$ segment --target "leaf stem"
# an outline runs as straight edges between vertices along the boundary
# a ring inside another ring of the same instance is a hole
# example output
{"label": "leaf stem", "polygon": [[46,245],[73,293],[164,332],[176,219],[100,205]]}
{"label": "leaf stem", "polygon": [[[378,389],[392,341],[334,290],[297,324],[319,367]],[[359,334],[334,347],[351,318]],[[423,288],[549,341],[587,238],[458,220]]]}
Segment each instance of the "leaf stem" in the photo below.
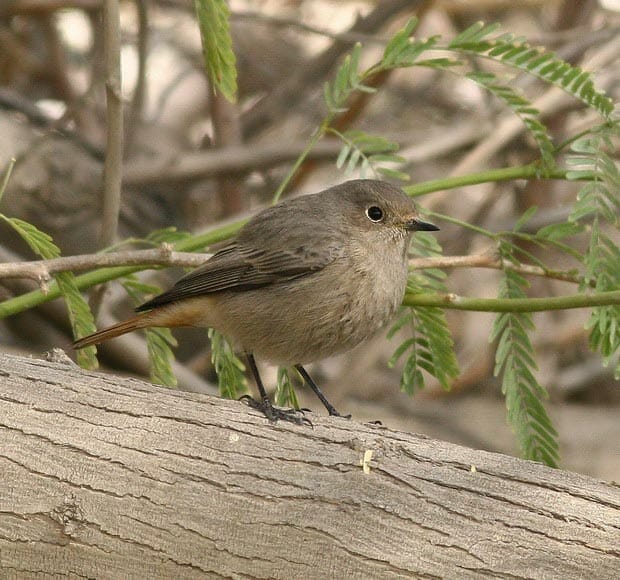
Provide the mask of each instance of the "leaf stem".
{"label": "leaf stem", "polygon": [[284,191],[293,177],[304,162],[309,154],[315,146],[325,134],[329,126],[330,119],[326,118],[319,128],[314,133],[310,140],[280,184],[272,199],[272,204],[278,203]]}
{"label": "leaf stem", "polygon": [[502,299],[498,298],[473,298],[465,297],[454,294],[416,294],[406,293],[402,304],[412,307],[437,307],[460,310],[494,312],[533,312],[616,305],[620,304],[620,291],[616,290],[593,295],[577,294],[555,297]]}
{"label": "leaf stem", "polygon": [[[566,180],[567,170],[557,167],[551,169],[547,175],[540,175],[540,168],[538,162],[519,166],[487,170],[471,174],[427,181],[419,184],[403,187],[404,191],[411,197],[421,196],[432,192],[485,183],[507,181],[518,179],[551,179]],[[585,181],[589,177],[585,175],[581,178]]]}

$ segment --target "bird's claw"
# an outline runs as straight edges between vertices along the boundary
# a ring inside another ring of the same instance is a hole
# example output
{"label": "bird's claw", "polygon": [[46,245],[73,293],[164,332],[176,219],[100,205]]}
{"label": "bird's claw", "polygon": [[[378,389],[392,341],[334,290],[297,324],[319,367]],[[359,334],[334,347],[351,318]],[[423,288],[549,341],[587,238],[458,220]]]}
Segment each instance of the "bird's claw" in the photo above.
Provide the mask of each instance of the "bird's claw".
{"label": "bird's claw", "polygon": [[248,395],[244,395],[238,399],[245,402],[250,407],[259,411],[265,415],[270,422],[274,423],[279,420],[300,425],[306,424],[313,428],[312,422],[304,416],[304,410],[288,409],[281,409],[273,406],[269,400],[257,400]]}

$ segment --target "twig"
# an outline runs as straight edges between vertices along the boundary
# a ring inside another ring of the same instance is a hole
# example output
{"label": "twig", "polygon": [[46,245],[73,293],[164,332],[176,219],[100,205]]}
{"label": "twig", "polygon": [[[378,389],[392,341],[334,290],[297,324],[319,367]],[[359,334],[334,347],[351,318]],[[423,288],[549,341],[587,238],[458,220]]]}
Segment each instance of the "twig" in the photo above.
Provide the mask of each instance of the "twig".
{"label": "twig", "polygon": [[64,9],[79,9],[87,11],[94,11],[101,7],[103,0],[13,0],[2,4],[4,5],[0,7],[0,18],[4,18],[15,15],[40,15]]}
{"label": "twig", "polygon": [[[206,152],[185,152],[180,156],[154,162],[149,161],[132,163],[124,168],[124,181],[126,185],[143,186],[149,184],[156,184],[182,182],[202,179],[218,175],[239,174],[272,167],[296,159],[307,145],[307,141],[299,142],[244,145],[232,146]],[[341,144],[326,141],[318,144],[308,156],[318,159],[335,159],[340,151]]]}
{"label": "twig", "polygon": [[[97,144],[89,141],[75,130],[62,127],[57,125],[57,120],[51,117],[42,110],[33,102],[26,97],[7,87],[0,87],[0,107],[17,111],[26,116],[33,125],[44,128],[61,136],[66,138],[81,148],[98,161],[103,161],[104,157],[104,152]],[[2,27],[0,27],[0,36],[2,32]],[[19,61],[21,65],[24,62]]]}
{"label": "twig", "polygon": [[135,0],[136,7],[138,18],[138,29],[137,44],[138,64],[137,79],[132,99],[125,131],[125,149],[124,153],[125,157],[129,157],[135,140],[136,134],[141,125],[146,93],[146,73],[148,52],[149,32],[149,23],[148,6],[146,0]]}
{"label": "twig", "polygon": [[101,254],[89,254],[63,257],[54,259],[0,264],[0,278],[28,278],[36,280],[41,283],[49,281],[54,274],[67,271],[78,272],[101,268],[123,266],[163,266],[196,267],[202,264],[210,255],[184,252],[173,252],[165,246],[159,249],[141,250]]}
{"label": "twig", "polygon": [[[104,47],[107,120],[106,154],[104,163],[103,180],[103,198],[102,219],[99,246],[104,248],[113,244],[117,236],[121,199],[122,161],[123,119],[123,112],[120,59],[121,40],[120,27],[120,13],[119,0],[106,0],[104,7]],[[96,317],[103,296],[104,286],[100,286],[91,296],[90,307]]]}
{"label": "twig", "polygon": [[[28,278],[43,282],[48,281],[54,274],[67,271],[80,272],[102,268],[130,266],[176,267],[198,267],[212,255],[210,254],[171,251],[169,246],[165,245],[157,249],[125,251],[112,253],[69,256],[47,260],[7,263],[0,263],[0,278]],[[416,258],[409,261],[410,268],[415,269],[479,267],[477,268],[510,269],[528,275],[550,278],[573,283],[581,283],[580,275],[565,271],[549,270],[534,265],[505,263],[493,254],[480,254],[469,256],[446,256],[427,258]]]}
{"label": "twig", "polygon": [[308,33],[322,36],[336,40],[352,43],[359,42],[373,43],[377,44],[384,45],[388,42],[389,37],[382,37],[370,34],[365,34],[361,32],[333,32],[326,29],[306,24],[297,19],[280,17],[259,12],[246,10],[242,12],[235,11],[231,11],[231,20],[249,20],[276,27],[291,28],[295,28]]}
{"label": "twig", "polygon": [[554,270],[548,270],[541,267],[528,264],[516,264],[502,260],[497,256],[489,254],[479,254],[468,256],[447,256],[427,258],[417,258],[409,260],[409,267],[413,269],[448,268],[476,267],[494,269],[508,269],[523,274],[537,276],[569,282],[578,284],[582,282],[582,276],[571,272]]}
{"label": "twig", "polygon": [[117,233],[121,196],[122,160],[123,116],[120,59],[121,38],[120,31],[120,13],[118,0],[106,0],[104,13],[106,98],[107,112],[107,129],[106,152],[103,177],[103,214],[100,247],[107,247],[115,242]]}

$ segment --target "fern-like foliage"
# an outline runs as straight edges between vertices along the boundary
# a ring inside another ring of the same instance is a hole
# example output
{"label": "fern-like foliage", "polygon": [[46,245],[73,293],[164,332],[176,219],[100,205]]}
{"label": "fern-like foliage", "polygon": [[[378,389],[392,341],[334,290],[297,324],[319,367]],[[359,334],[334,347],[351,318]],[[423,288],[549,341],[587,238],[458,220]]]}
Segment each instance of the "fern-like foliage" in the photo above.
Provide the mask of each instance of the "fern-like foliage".
{"label": "fern-like foliage", "polygon": [[[619,230],[620,196],[620,171],[609,153],[613,148],[612,138],[620,136],[620,121],[601,126],[601,127],[573,143],[571,148],[574,154],[566,160],[572,170],[568,174],[569,179],[577,179],[585,172],[595,177],[581,188],[569,220],[583,227],[584,222],[591,221],[590,240],[584,259],[585,271],[582,291],[593,286],[596,293],[620,289],[620,250],[610,235],[610,231]],[[601,352],[605,366],[615,359],[614,377],[620,380],[620,362],[617,358],[620,348],[620,306],[613,305],[594,308],[587,325],[590,332],[589,340],[591,349]]]}
{"label": "fern-like foliage", "polygon": [[[444,310],[435,306],[425,308],[404,308],[402,314],[389,331],[388,338],[392,337],[401,329],[406,328],[410,330],[411,336],[402,342],[395,351],[388,364],[393,367],[402,357],[406,355],[401,381],[401,388],[410,395],[425,387],[424,370],[437,379],[444,388],[449,388],[453,379],[459,375],[459,367],[456,359],[453,339],[448,326]],[[437,268],[421,271],[415,271],[411,273],[408,281],[407,292],[414,293],[445,292],[445,273]],[[414,238],[412,254],[422,257],[436,256],[441,255],[441,248],[434,235],[418,232]]]}
{"label": "fern-like foliage", "polygon": [[523,122],[534,138],[539,148],[542,160],[543,170],[554,166],[555,148],[546,128],[541,121],[539,112],[526,97],[515,89],[499,82],[496,75],[486,72],[477,71],[468,73],[466,77],[483,87],[506,103]]}
{"label": "fern-like foliage", "polygon": [[206,69],[212,85],[224,95],[231,102],[235,101],[237,90],[237,76],[235,55],[232,48],[232,41],[230,33],[229,20],[230,12],[226,0],[194,0],[195,7],[199,25]]}
{"label": "fern-like foliage", "polygon": [[[525,458],[543,462],[551,466],[557,466],[559,461],[557,434],[545,409],[543,402],[548,396],[545,388],[539,384],[534,374],[537,369],[534,351],[528,334],[534,327],[530,313],[503,312],[498,315],[494,323],[490,339],[497,342],[494,374],[502,379],[502,391],[506,399],[508,421],[515,433],[522,452]],[[506,268],[499,289],[499,298],[526,298],[525,290],[529,284],[519,273]],[[515,262],[513,245],[500,241],[499,253],[505,262]]]}
{"label": "fern-like foliage", "polygon": [[542,47],[533,47],[523,40],[508,33],[498,33],[499,24],[486,25],[479,22],[466,29],[449,43],[448,49],[483,56],[528,73],[558,87],[582,101],[588,106],[598,111],[603,118],[609,119],[613,111],[613,102],[601,92],[595,89],[591,74],[562,60],[553,53],[547,52]]}
{"label": "fern-like foliage", "polygon": [[291,407],[298,410],[300,407],[298,399],[295,391],[291,374],[292,372],[302,384],[303,381],[296,369],[291,369],[283,367],[279,367],[278,370],[277,381],[274,399],[276,405],[283,407]]}
{"label": "fern-like foliage", "polygon": [[155,384],[171,387],[176,387],[178,383],[172,367],[174,360],[173,348],[177,346],[177,342],[169,328],[150,328],[146,330],[147,349],[151,363],[150,376],[151,381]]}
{"label": "fern-like foliage", "polygon": [[[380,62],[370,69],[371,74],[382,71],[413,66],[415,64],[420,64],[419,58],[423,53],[436,47],[440,39],[439,35],[427,39],[417,40],[411,36],[418,23],[418,19],[412,17],[402,29],[395,34],[386,45]],[[435,59],[422,62],[427,66],[431,63],[443,66],[447,66],[452,62],[445,59]]]}
{"label": "fern-like foliage", "polygon": [[151,232],[141,241],[150,246],[160,246],[163,244],[168,244],[172,245],[187,239],[191,238],[191,234],[187,231],[181,230],[173,226],[158,229]]}
{"label": "fern-like foliage", "polygon": [[370,75],[364,75],[359,72],[359,63],[362,49],[361,44],[357,43],[352,50],[352,52],[344,58],[343,62],[337,70],[333,83],[326,82],[324,85],[324,100],[327,106],[330,117],[347,110],[346,105],[347,101],[353,92],[358,91],[370,93],[376,92],[376,89],[364,84],[365,79]]}
{"label": "fern-like foliage", "polygon": [[[177,342],[169,328],[147,328],[145,332],[150,364],[150,378],[153,383],[171,387],[177,387],[177,380],[172,368],[174,357],[173,348],[177,346]],[[136,306],[145,302],[147,296],[151,296],[160,293],[161,289],[157,286],[140,282],[137,277],[132,275],[122,279],[122,285]]]}
{"label": "fern-like foliage", "polygon": [[[69,318],[74,336],[78,338],[94,332],[96,328],[93,316],[87,304],[76,285],[75,276],[70,272],[62,272],[53,276],[64,299],[68,310]],[[0,213],[0,219],[14,229],[36,255],[43,259],[51,259],[60,257],[61,253],[60,249],[53,241],[52,237],[29,223],[20,219],[6,216]],[[76,356],[78,362],[83,368],[94,369],[98,366],[95,347],[92,346],[77,352]],[[6,170],[0,189],[0,200],[8,184],[14,161]]]}
{"label": "fern-like foliage", "polygon": [[[590,74],[562,60],[540,47],[532,47],[523,40],[498,31],[500,25],[476,23],[443,47],[438,36],[427,39],[415,39],[412,35],[417,23],[417,19],[412,19],[390,39],[379,62],[364,71],[358,71],[362,47],[358,44],[338,69],[334,81],[324,85],[325,100],[329,113],[324,125],[328,126],[336,114],[346,111],[348,98],[355,91],[375,92],[374,88],[366,84],[369,78],[381,72],[405,67],[422,66],[448,71],[458,65],[465,66],[465,62],[459,59],[439,58],[422,59],[422,55],[433,49],[444,49],[460,55],[475,55],[493,60],[511,68],[526,72],[557,86],[599,112],[605,119],[609,119],[613,109],[613,102],[601,92],[595,89]],[[490,72],[465,72],[466,77],[479,84],[505,102],[522,121],[538,145],[542,161],[540,169],[543,176],[553,166],[556,150],[538,111],[525,96]],[[376,174],[402,180],[408,179],[407,175],[392,166],[384,167],[383,163],[395,164],[400,161],[394,147],[375,152],[374,160],[364,148],[383,146],[376,138],[361,132],[339,134],[334,130],[330,130],[342,139],[343,145],[337,165],[345,168],[348,175],[357,168],[364,177],[370,168]]]}
{"label": "fern-like foliage", "polygon": [[244,374],[245,366],[241,360],[236,356],[230,344],[222,334],[213,329],[209,329],[208,334],[211,344],[211,359],[218,377],[218,383],[221,396],[225,398],[236,399],[247,393],[247,382]]}
{"label": "fern-like foliage", "polygon": [[375,176],[382,176],[403,181],[409,180],[409,175],[394,168],[385,166],[384,163],[395,164],[403,163],[405,159],[395,153],[399,148],[398,144],[390,141],[384,137],[376,136],[357,130],[353,130],[342,133],[332,129],[330,131],[338,136],[344,144],[336,161],[336,167],[340,169],[344,167],[346,175],[351,175],[355,170],[359,171],[361,178],[366,178],[371,171]]}

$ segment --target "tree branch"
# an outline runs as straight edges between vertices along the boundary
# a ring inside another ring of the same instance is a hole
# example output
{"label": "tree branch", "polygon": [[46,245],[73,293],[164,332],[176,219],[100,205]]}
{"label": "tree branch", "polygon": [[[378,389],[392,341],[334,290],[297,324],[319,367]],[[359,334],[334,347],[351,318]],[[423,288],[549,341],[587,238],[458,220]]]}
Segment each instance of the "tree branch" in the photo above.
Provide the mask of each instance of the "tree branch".
{"label": "tree branch", "polygon": [[170,246],[166,245],[158,249],[130,251],[100,254],[89,254],[63,257],[54,259],[15,263],[0,263],[0,278],[29,278],[41,282],[49,281],[53,274],[68,271],[79,272],[102,268],[125,266],[141,266],[145,268],[156,266],[198,267],[211,255],[185,252],[172,252]]}
{"label": "tree branch", "polygon": [[[80,272],[103,268],[131,266],[154,267],[198,267],[212,255],[205,253],[181,252],[172,251],[171,246],[166,244],[157,249],[127,251],[99,254],[89,254],[26,262],[0,263],[0,278],[27,278],[42,282],[48,282],[54,274],[67,271]],[[575,283],[581,283],[581,277],[571,272],[551,270],[527,264],[518,264],[508,263],[491,254],[480,254],[469,256],[447,256],[424,258],[416,258],[409,260],[409,267],[415,269],[480,267],[494,269],[510,269],[524,274],[549,278]]]}

